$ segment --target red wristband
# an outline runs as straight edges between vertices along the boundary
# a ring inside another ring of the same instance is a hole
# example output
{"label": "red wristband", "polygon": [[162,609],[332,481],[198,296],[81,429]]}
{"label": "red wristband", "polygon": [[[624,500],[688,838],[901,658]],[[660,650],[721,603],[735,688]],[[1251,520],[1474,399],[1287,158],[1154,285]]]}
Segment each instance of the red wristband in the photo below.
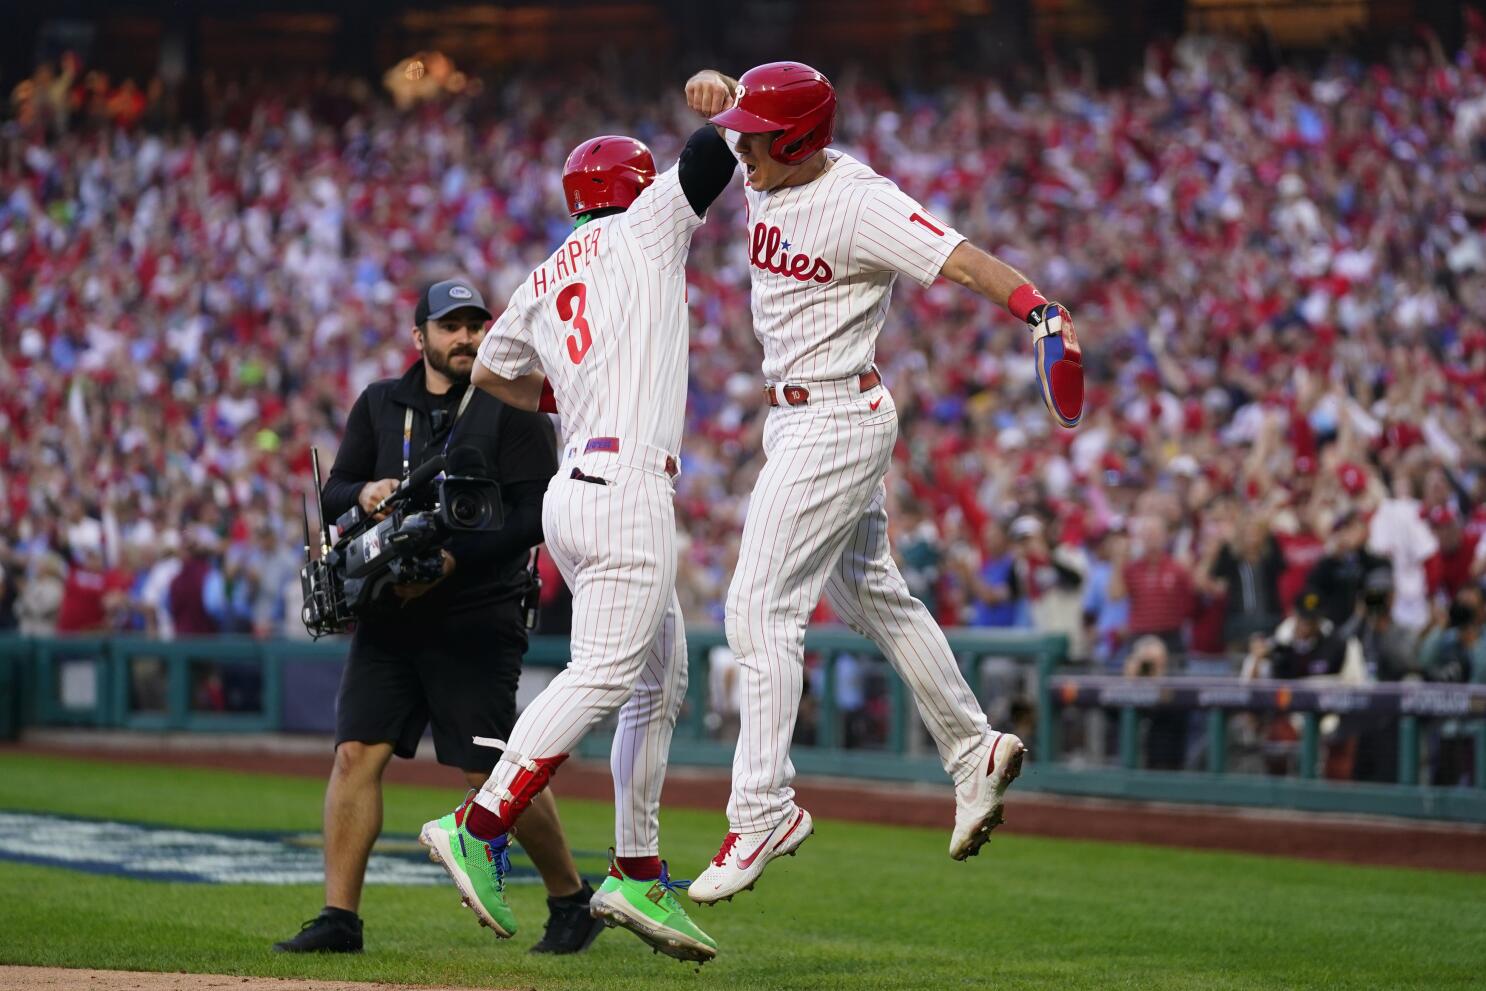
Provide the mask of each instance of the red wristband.
{"label": "red wristband", "polygon": [[1049,302],[1032,283],[1028,282],[1017,287],[1010,295],[1007,302],[1007,309],[1020,320],[1026,321],[1030,312],[1036,307]]}
{"label": "red wristband", "polygon": [[542,412],[551,413],[557,413],[558,411],[554,392],[549,379],[544,379],[542,384],[539,402],[538,410]]}

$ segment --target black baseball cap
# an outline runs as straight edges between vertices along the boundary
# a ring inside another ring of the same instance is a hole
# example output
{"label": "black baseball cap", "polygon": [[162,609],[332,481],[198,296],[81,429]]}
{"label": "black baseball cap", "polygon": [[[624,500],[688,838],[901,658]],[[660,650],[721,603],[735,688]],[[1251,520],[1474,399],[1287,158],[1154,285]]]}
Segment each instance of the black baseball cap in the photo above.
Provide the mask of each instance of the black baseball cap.
{"label": "black baseball cap", "polygon": [[1322,617],[1323,613],[1319,594],[1314,591],[1305,591],[1296,602],[1296,613],[1300,618],[1309,619],[1317,619]]}
{"label": "black baseball cap", "polygon": [[438,319],[458,309],[469,308],[482,312],[486,321],[494,318],[486,306],[480,292],[464,281],[456,279],[435,283],[426,288],[420,296],[415,309],[414,326],[421,326],[429,320]]}

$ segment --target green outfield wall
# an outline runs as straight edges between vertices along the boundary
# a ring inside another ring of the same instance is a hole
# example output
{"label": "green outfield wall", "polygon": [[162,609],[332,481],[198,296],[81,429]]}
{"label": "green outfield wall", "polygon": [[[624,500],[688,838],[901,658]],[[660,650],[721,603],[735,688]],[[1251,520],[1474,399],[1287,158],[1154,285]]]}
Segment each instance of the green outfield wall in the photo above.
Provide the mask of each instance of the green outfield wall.
{"label": "green outfield wall", "polygon": [[[964,674],[983,704],[1001,702],[999,725],[1010,723],[1029,740],[1034,755],[1018,789],[1106,798],[1390,815],[1486,824],[1486,686],[1322,686],[1215,678],[1127,679],[1086,674],[1064,665],[1065,639],[1029,631],[946,630]],[[224,637],[189,639],[0,637],[0,739],[14,738],[26,727],[72,727],[151,732],[324,733],[332,726],[334,693],[348,645],[344,637],[311,642]],[[799,773],[895,781],[944,782],[944,773],[901,681],[889,672],[872,643],[845,630],[811,629],[805,639],[811,672],[792,758]],[[689,628],[690,683],[672,750],[673,763],[725,767],[733,759],[726,684],[713,677],[713,660],[726,660],[724,635],[716,628]],[[1397,773],[1388,784],[1329,780],[1324,759],[1338,726],[1364,725],[1395,742]],[[1298,728],[1286,773],[1246,773],[1233,758],[1237,720],[1292,720]],[[1189,756],[1182,770],[1152,770],[1144,762],[1154,716],[1185,723]],[[568,661],[566,637],[534,637],[526,661],[534,678],[558,670]],[[1475,765],[1467,784],[1428,785],[1428,770],[1446,745]],[[603,758],[610,738],[605,724],[583,741],[581,756]],[[1070,746],[1069,736],[1105,741],[1096,759]]]}

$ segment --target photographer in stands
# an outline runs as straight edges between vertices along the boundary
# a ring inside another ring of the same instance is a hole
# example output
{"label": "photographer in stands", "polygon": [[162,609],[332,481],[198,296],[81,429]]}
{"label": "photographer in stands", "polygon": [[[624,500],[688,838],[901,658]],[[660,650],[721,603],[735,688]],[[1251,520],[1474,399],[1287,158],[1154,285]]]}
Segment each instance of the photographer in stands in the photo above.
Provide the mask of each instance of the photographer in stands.
{"label": "photographer in stands", "polygon": [[[1396,682],[1418,677],[1420,670],[1415,634],[1395,623],[1392,615],[1394,591],[1391,568],[1384,566],[1369,571],[1365,576],[1354,616],[1339,628],[1339,634],[1355,643],[1369,680],[1380,682]],[[1388,782],[1397,781],[1398,758],[1396,718],[1358,715],[1350,718],[1358,738],[1353,777],[1358,780]]]}
{"label": "photographer in stands", "polygon": [[[1148,727],[1145,739],[1145,767],[1149,769],[1178,770],[1184,766],[1189,713],[1183,710],[1155,708],[1145,715]],[[1161,678],[1169,675],[1169,656],[1166,644],[1159,636],[1143,635],[1133,643],[1125,661],[1124,674],[1125,678]]]}
{"label": "photographer in stands", "polygon": [[[1446,628],[1421,650],[1426,680],[1446,684],[1486,683],[1486,643],[1481,634],[1486,615],[1482,592],[1478,586],[1469,585],[1460,589],[1448,607]],[[1452,786],[1472,783],[1482,770],[1474,767],[1475,733],[1483,732],[1477,723],[1474,727],[1469,721],[1450,719],[1440,725],[1431,782],[1436,785]]]}
{"label": "photographer in stands", "polygon": [[[505,524],[497,530],[454,534],[442,552],[442,575],[430,582],[397,584],[358,619],[337,699],[336,751],[324,809],[326,906],[296,937],[274,945],[277,951],[361,951],[362,923],[357,914],[368,857],[382,824],[381,779],[393,754],[410,759],[430,722],[437,760],[461,770],[470,788],[483,785],[501,752],[474,744],[473,737],[505,738],[515,721],[515,695],[528,638],[523,601],[533,586],[528,564],[531,547],[540,543],[543,495],[557,464],[553,426],[544,415],[516,410],[469,385],[475,355],[492,316],[476,289],[458,279],[430,285],[416,305],[412,342],[422,356],[401,378],[373,382],[355,402],[323,496],[326,517],[333,520],[356,504],[369,517],[422,463],[456,448],[473,448],[482,455],[489,475],[501,485]],[[587,912],[590,891],[568,851],[550,789],[532,803],[518,837],[547,887],[550,915],[540,952],[575,952],[588,946],[602,925]]]}
{"label": "photographer in stands", "polygon": [[[1326,681],[1357,684],[1369,681],[1357,639],[1334,627],[1324,614],[1321,594],[1309,589],[1298,598],[1293,611],[1269,637],[1252,636],[1249,653],[1244,662],[1240,677]],[[1342,736],[1342,723],[1336,715],[1330,713],[1321,720],[1321,732],[1326,741],[1326,777],[1350,778],[1355,754],[1355,745],[1351,730]],[[1269,773],[1285,774],[1289,751],[1300,736],[1295,718],[1279,715],[1270,719],[1265,734]]]}
{"label": "photographer in stands", "polygon": [[1361,651],[1362,662],[1369,680],[1383,682],[1397,682],[1421,671],[1417,658],[1417,638],[1414,633],[1399,626],[1392,618],[1394,591],[1391,569],[1385,566],[1369,571],[1365,577],[1354,615],[1338,627],[1338,635],[1345,639],[1355,639]]}
{"label": "photographer in stands", "polygon": [[1319,678],[1357,680],[1357,670],[1346,671],[1345,668],[1361,669],[1360,663],[1347,665],[1349,641],[1335,632],[1332,624],[1323,614],[1321,597],[1316,591],[1307,591],[1300,596],[1291,616],[1282,621],[1271,636],[1251,636],[1249,653],[1244,662],[1241,677],[1286,680]]}

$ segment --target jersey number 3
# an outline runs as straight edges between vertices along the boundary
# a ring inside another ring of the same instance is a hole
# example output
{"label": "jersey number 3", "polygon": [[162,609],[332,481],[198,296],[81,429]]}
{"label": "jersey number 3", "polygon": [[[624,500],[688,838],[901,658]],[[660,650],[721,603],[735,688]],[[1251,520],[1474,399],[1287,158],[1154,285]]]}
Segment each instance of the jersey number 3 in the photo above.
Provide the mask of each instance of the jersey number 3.
{"label": "jersey number 3", "polygon": [[556,298],[557,313],[562,321],[571,322],[576,333],[567,338],[568,355],[574,364],[580,364],[593,342],[590,326],[584,315],[586,304],[586,284],[579,282],[570,284],[561,291]]}

